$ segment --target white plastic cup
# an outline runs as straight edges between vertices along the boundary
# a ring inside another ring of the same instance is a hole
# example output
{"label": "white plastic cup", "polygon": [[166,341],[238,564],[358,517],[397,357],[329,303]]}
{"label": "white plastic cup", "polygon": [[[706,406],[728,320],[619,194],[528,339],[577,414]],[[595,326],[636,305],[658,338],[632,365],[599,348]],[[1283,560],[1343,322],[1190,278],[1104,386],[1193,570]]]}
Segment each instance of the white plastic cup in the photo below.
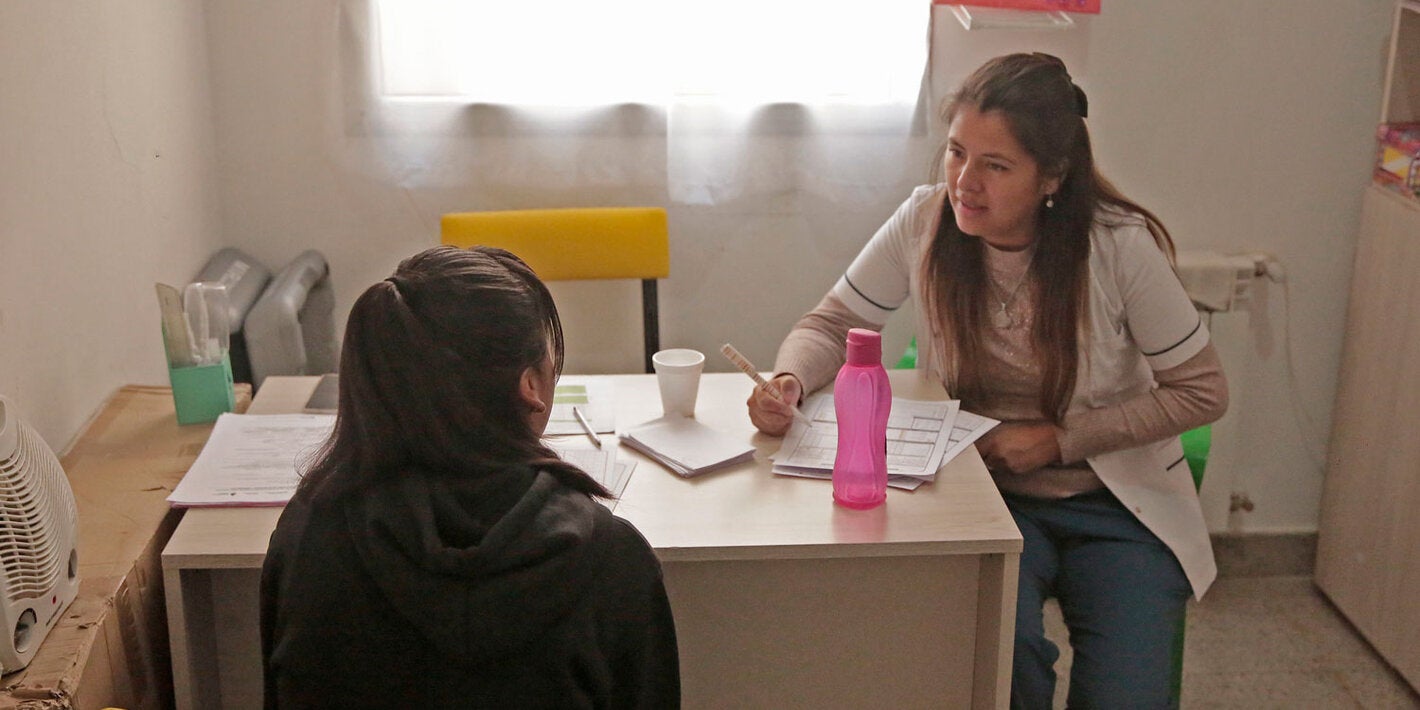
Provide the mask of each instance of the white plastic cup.
{"label": "white plastic cup", "polygon": [[665,414],[693,417],[698,391],[698,386],[705,360],[704,354],[699,351],[691,349],[666,349],[653,354],[652,361],[657,377],[659,390]]}

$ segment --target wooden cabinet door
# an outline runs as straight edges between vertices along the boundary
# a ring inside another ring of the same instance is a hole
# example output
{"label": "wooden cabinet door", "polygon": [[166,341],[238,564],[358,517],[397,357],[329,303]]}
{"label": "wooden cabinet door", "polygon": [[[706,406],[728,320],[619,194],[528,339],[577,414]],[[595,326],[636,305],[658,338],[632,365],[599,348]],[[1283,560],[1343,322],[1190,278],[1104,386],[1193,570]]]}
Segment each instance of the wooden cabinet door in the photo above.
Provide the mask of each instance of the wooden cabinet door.
{"label": "wooden cabinet door", "polygon": [[1364,197],[1361,231],[1355,259],[1341,370],[1323,494],[1316,574],[1317,584],[1387,660],[1415,687],[1420,687],[1420,646],[1415,645],[1412,632],[1420,626],[1420,203],[1372,186]]}

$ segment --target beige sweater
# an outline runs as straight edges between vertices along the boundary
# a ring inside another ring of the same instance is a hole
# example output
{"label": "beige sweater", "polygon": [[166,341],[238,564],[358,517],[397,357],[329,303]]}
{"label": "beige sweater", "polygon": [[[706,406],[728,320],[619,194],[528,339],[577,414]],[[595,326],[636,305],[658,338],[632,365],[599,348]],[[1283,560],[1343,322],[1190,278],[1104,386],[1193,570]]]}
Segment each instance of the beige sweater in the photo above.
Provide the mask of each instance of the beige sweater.
{"label": "beige sweater", "polygon": [[[1104,485],[1083,460],[1088,456],[1138,445],[1175,435],[1213,420],[1226,405],[1227,386],[1215,347],[1210,344],[1178,366],[1154,372],[1159,387],[1115,406],[1070,412],[1056,432],[1062,461],[1029,474],[992,473],[1002,491],[1037,497],[1060,498],[1100,488]],[[1041,373],[1029,355],[1030,298],[1020,297],[1010,305],[1020,327],[990,331],[986,340],[987,353],[991,358],[986,374],[996,386],[980,402],[962,402],[965,409],[1004,421],[1037,421],[1043,418],[1037,407]],[[843,364],[846,333],[852,327],[879,329],[854,313],[830,292],[815,309],[801,318],[779,349],[774,372],[794,374],[802,383],[807,394],[828,384]],[[988,251],[988,258],[1007,260],[1016,257],[1008,253]]]}

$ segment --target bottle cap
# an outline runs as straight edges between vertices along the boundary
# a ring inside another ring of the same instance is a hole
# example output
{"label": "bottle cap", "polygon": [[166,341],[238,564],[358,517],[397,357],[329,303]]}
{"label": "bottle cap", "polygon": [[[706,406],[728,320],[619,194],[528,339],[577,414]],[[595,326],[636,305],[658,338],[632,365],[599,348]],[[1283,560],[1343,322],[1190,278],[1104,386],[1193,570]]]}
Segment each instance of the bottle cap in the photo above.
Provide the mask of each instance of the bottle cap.
{"label": "bottle cap", "polygon": [[881,334],[871,330],[859,328],[854,328],[849,330],[847,338],[847,360],[848,364],[857,366],[881,364]]}

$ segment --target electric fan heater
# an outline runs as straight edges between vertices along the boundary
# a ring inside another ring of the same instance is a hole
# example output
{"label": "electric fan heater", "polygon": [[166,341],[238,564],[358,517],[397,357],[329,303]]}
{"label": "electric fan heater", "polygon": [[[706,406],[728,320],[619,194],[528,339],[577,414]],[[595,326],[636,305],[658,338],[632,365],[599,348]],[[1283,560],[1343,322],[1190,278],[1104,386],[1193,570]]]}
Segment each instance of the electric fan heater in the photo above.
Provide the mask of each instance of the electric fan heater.
{"label": "electric fan heater", "polygon": [[0,396],[0,625],[0,672],[8,673],[27,667],[41,643],[78,592],[76,541],[77,511],[73,492],[55,455],[33,429],[20,420],[16,408],[5,398]]}

